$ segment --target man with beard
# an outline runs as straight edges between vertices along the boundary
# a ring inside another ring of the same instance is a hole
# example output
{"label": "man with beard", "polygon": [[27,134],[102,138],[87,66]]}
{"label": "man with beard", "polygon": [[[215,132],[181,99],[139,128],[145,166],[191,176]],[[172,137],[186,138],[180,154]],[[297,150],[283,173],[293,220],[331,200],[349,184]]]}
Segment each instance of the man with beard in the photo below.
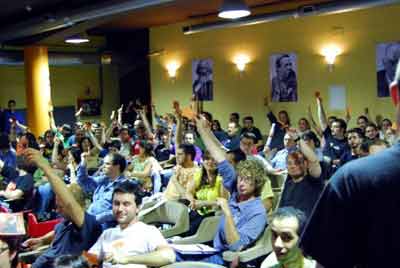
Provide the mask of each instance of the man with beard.
{"label": "man with beard", "polygon": [[360,148],[365,138],[360,128],[353,128],[347,132],[347,138],[351,151],[346,151],[342,156],[340,160],[341,165],[343,165],[348,162],[355,159],[359,158],[361,155]]}

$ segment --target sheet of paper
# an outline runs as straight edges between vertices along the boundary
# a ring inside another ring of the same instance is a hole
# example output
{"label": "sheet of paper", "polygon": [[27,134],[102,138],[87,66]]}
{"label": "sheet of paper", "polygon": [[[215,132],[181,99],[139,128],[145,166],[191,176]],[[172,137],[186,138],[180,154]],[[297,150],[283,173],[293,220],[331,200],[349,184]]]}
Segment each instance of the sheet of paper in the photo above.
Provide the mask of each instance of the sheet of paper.
{"label": "sheet of paper", "polygon": [[0,213],[0,235],[7,236],[7,235],[16,236],[21,235],[25,235],[26,231],[25,230],[23,215],[22,213]]}
{"label": "sheet of paper", "polygon": [[340,85],[331,85],[333,86],[329,86],[329,99],[330,109],[333,110],[345,110],[347,106],[346,101],[346,89],[344,86]]}

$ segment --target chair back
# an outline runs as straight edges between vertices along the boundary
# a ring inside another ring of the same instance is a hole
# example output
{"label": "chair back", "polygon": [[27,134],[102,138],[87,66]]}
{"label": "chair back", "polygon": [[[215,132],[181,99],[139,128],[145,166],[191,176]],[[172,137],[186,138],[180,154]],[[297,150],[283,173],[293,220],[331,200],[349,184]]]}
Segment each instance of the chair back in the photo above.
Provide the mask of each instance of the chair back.
{"label": "chair back", "polygon": [[44,235],[53,230],[58,223],[63,219],[60,218],[48,221],[42,222],[38,222],[36,216],[32,213],[28,213],[28,233],[29,237],[35,238],[40,237]]}
{"label": "chair back", "polygon": [[141,217],[140,216],[140,220],[148,224],[154,223],[171,224],[174,226],[170,229],[162,230],[161,232],[165,238],[167,238],[181,234],[189,230],[189,216],[188,207],[176,201],[168,201],[146,214]]}

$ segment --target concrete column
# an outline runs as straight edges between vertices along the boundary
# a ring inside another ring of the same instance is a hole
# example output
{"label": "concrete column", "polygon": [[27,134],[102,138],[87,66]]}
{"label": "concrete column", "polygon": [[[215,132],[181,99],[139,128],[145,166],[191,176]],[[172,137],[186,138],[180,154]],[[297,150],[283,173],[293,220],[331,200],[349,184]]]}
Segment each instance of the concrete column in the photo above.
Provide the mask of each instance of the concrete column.
{"label": "concrete column", "polygon": [[25,79],[26,87],[27,124],[33,134],[36,136],[42,135],[46,130],[50,128],[48,112],[49,105],[51,98],[50,79],[49,75],[48,52],[47,47],[39,46],[30,46],[24,48]]}

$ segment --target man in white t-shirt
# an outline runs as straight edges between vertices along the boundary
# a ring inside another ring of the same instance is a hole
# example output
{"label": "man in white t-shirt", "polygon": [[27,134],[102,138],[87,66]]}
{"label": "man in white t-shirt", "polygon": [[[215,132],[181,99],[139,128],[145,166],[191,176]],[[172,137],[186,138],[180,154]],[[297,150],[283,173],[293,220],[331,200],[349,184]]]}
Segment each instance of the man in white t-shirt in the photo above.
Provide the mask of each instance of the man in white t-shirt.
{"label": "man in white t-shirt", "polygon": [[133,267],[138,268],[150,266],[151,267],[159,267],[175,262],[175,253],[164,238],[161,233],[156,227],[140,222],[137,217],[138,209],[142,200],[142,196],[137,185],[129,181],[124,181],[117,186],[113,192],[113,201],[112,208],[114,217],[118,223],[117,227],[105,230],[93,247],[89,250],[89,254],[93,254],[103,261],[103,267],[108,268],[114,268]]}

